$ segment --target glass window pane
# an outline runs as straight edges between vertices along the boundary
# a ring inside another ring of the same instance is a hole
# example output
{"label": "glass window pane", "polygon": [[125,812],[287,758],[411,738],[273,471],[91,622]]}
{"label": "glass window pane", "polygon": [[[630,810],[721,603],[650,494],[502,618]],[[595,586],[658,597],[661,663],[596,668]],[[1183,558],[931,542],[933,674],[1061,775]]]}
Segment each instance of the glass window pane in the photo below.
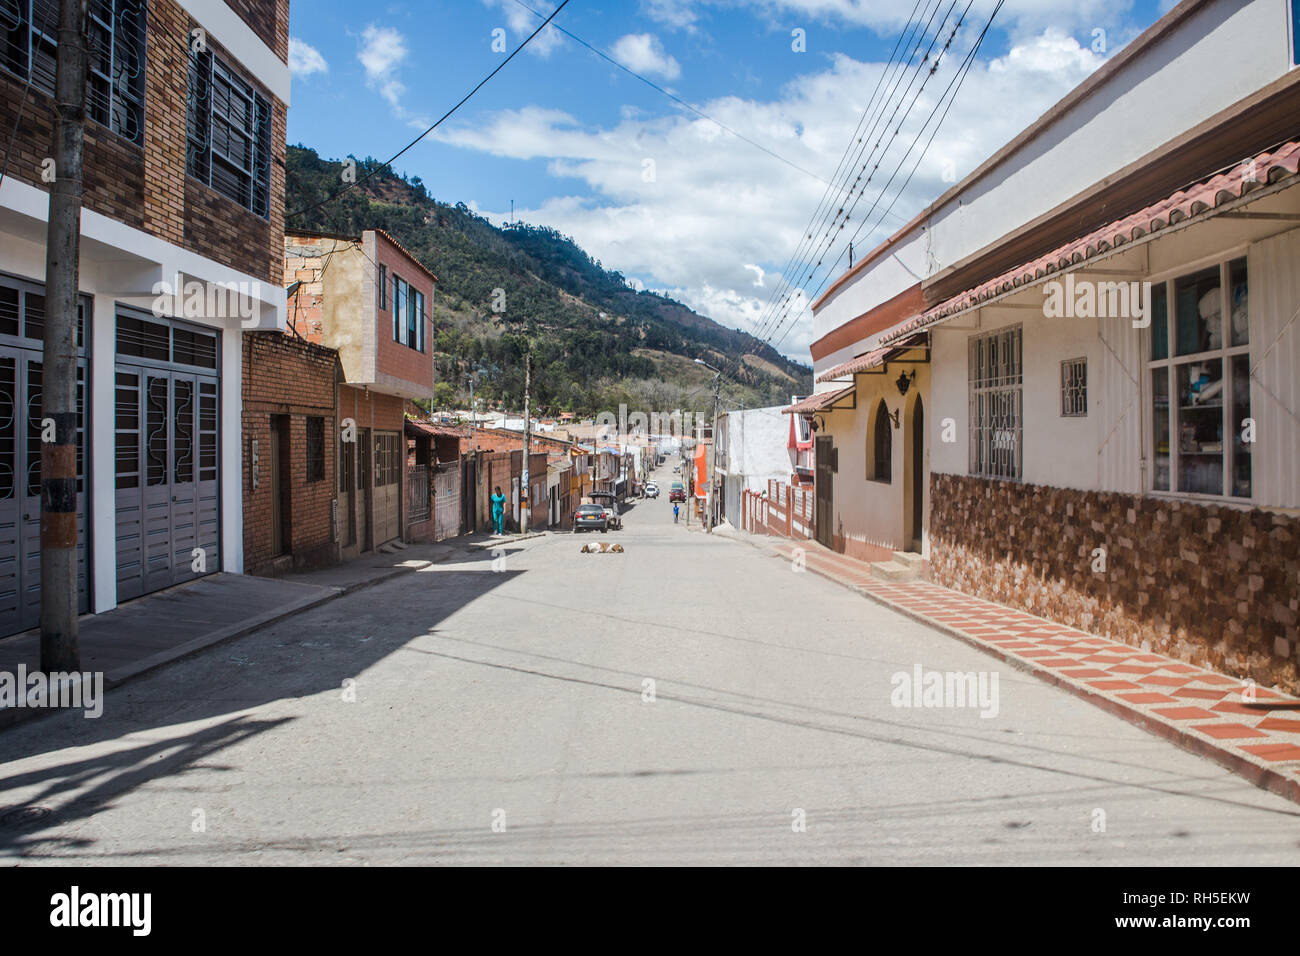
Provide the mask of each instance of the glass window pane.
{"label": "glass window pane", "polygon": [[1220,271],[1218,266],[1175,280],[1176,355],[1189,355],[1222,347]]}
{"label": "glass window pane", "polygon": [[1233,346],[1248,344],[1248,308],[1247,261],[1244,257],[1229,263],[1229,279],[1231,291],[1231,307],[1229,319],[1231,332],[1230,341]]}
{"label": "glass window pane", "polygon": [[1249,368],[1249,355],[1236,355],[1231,359],[1232,395],[1230,425],[1233,435],[1233,460],[1232,495],[1239,497],[1250,497],[1252,493],[1251,454],[1253,447],[1253,427],[1247,430],[1247,421],[1251,416]]}
{"label": "glass window pane", "polygon": [[1151,323],[1152,359],[1156,360],[1168,358],[1168,320],[1167,285],[1163,283],[1157,283],[1152,285],[1151,294]]}
{"label": "glass window pane", "polygon": [[1179,492],[1219,495],[1223,493],[1223,360],[1217,360],[1185,363],[1176,366],[1176,395],[1179,406],[1178,422],[1179,432]]}
{"label": "glass window pane", "polygon": [[1165,367],[1151,369],[1153,405],[1153,472],[1152,489],[1166,491],[1170,490],[1170,414],[1169,389],[1169,369]]}

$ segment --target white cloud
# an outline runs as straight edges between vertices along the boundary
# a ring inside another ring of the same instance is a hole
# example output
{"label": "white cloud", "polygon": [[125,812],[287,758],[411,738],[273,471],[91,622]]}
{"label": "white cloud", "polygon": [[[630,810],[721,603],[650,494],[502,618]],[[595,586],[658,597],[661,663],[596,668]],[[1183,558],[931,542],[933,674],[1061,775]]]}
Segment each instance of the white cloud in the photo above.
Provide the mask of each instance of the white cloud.
{"label": "white cloud", "polygon": [[[503,14],[508,28],[517,41],[521,41],[533,33],[543,21],[545,17],[550,15],[556,8],[556,4],[547,0],[528,0],[528,6],[542,14],[540,18],[513,0],[483,0],[484,5]],[[553,25],[549,25],[532,40],[526,51],[546,58],[566,41],[564,37]]]}
{"label": "white cloud", "polygon": [[[627,109],[612,126],[589,128],[564,111],[527,106],[444,128],[434,134],[444,142],[497,156],[545,162],[552,177],[578,179],[584,188],[550,198],[533,209],[516,209],[516,218],[553,227],[573,237],[597,259],[680,300],[728,326],[753,329],[824,192],[825,183],[794,170],[720,129],[715,123],[679,113],[651,116]],[[861,256],[950,186],[943,174],[964,176],[1073,88],[1104,60],[1074,40],[1054,30],[1015,44],[1003,57],[977,60],[940,132],[883,225],[855,240]],[[819,71],[795,78],[771,101],[728,96],[698,104],[707,113],[823,179],[830,179],[884,66],[840,55]],[[957,56],[932,79],[880,168],[892,173],[950,79]],[[806,317],[794,324],[781,349],[806,362],[812,329]],[[850,225],[824,264],[828,269],[878,192],[874,183],[851,215]],[[909,156],[884,201],[888,205],[910,170],[920,148]],[[655,160],[652,182],[644,174],[646,159]],[[757,287],[749,274],[762,269],[763,286]],[[820,278],[806,291],[815,296]]]}
{"label": "white cloud", "polygon": [[646,16],[657,22],[674,29],[693,30],[699,15],[694,7],[695,0],[643,0],[642,9]]}
{"label": "white cloud", "polygon": [[377,27],[373,24],[366,27],[362,35],[362,44],[357,56],[365,71],[368,83],[379,91],[395,110],[401,112],[401,98],[405,91],[405,86],[397,77],[397,71],[408,55],[408,50],[404,36],[392,27]]}
{"label": "white cloud", "polygon": [[678,78],[682,72],[677,60],[666,52],[657,37],[648,33],[624,35],[617,40],[611,50],[613,58],[636,73],[659,76],[671,80]]}
{"label": "white cloud", "polygon": [[319,72],[328,72],[328,64],[322,55],[313,47],[301,40],[291,37],[289,41],[289,57],[288,61],[291,72],[295,77],[304,77]]}
{"label": "white cloud", "polygon": [[761,288],[765,287],[764,284],[765,270],[760,266],[756,264],[745,264],[742,268],[753,271],[756,276],[752,286]]}

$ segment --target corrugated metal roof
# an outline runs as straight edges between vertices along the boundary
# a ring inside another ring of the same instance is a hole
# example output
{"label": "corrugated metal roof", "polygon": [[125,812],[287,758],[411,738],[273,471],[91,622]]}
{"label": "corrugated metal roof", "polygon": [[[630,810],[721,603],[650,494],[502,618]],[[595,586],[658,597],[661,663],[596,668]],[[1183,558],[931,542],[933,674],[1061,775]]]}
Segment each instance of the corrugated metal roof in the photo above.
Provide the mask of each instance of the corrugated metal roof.
{"label": "corrugated metal roof", "polygon": [[1210,178],[1100,228],[944,301],[882,336],[879,344],[887,345],[997,296],[1051,275],[1059,271],[1239,198],[1254,190],[1300,173],[1300,142],[1291,141],[1269,152],[1262,153]]}

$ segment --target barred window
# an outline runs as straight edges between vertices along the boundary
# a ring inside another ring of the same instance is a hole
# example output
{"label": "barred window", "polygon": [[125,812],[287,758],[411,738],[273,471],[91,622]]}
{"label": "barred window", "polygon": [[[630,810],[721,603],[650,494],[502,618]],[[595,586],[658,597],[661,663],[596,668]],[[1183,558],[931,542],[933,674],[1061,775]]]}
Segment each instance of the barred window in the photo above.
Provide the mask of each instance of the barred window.
{"label": "barred window", "polygon": [[[142,144],[144,89],[146,0],[90,0],[87,23],[89,35],[86,100],[87,116],[133,143]],[[59,5],[57,0],[0,0],[0,66],[53,97],[55,90]]]}
{"label": "barred window", "polygon": [[194,177],[263,218],[269,218],[271,131],[271,108],[268,100],[208,48],[190,52],[187,118],[187,171]]}
{"label": "barred window", "polygon": [[1061,362],[1061,417],[1087,417],[1087,363],[1086,358],[1081,357]]}
{"label": "barred window", "polygon": [[317,416],[307,416],[306,421],[306,482],[311,483],[323,480],[325,476],[325,457],[324,418]]}
{"label": "barred window", "polygon": [[970,474],[992,478],[1018,480],[1022,477],[1022,331],[1020,326],[969,339],[969,366]]}

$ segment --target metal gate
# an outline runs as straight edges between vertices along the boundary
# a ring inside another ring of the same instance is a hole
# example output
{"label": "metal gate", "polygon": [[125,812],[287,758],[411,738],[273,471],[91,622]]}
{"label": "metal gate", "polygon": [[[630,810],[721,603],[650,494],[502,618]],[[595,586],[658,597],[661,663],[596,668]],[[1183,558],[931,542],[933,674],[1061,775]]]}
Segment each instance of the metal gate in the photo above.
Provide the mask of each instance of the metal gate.
{"label": "metal gate", "polygon": [[829,548],[833,548],[833,478],[836,454],[831,437],[817,437],[815,447],[815,486],[816,500],[815,523],[816,541]]}
{"label": "metal gate", "polygon": [[400,433],[375,431],[374,435],[373,544],[377,547],[401,535],[400,517],[401,501],[402,437]]}
{"label": "metal gate", "polygon": [[460,532],[461,504],[461,476],[458,461],[439,465],[440,470],[434,475],[434,497],[435,541],[457,536]]}
{"label": "metal gate", "polygon": [[115,379],[117,600],[122,601],[221,569],[220,535],[218,431],[219,426],[217,358],[219,341],[216,334],[158,320],[119,314]]}
{"label": "metal gate", "polygon": [[[40,618],[41,496],[42,407],[42,353],[5,347],[0,348],[0,636],[38,626]],[[85,555],[87,531],[85,501],[83,430],[84,367],[79,367],[77,393],[78,430],[77,437],[77,549],[79,612],[88,611],[88,599]]]}
{"label": "metal gate", "polygon": [[[44,428],[42,411],[44,294],[40,285],[0,276],[0,637],[39,625],[40,588],[41,453]],[[84,450],[84,390],[85,370],[83,361],[77,368],[77,442],[76,449],[78,546],[77,551],[79,611],[88,611],[87,539]],[[84,346],[86,302],[79,302],[78,349]]]}

